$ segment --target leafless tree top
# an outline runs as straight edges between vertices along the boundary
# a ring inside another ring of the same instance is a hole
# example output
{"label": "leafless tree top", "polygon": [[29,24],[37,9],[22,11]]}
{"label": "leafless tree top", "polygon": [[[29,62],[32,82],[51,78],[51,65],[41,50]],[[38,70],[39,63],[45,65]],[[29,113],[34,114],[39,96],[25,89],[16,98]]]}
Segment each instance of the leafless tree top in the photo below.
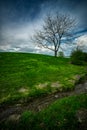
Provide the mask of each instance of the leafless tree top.
{"label": "leafless tree top", "polygon": [[39,45],[54,51],[57,52],[59,48],[61,43],[61,39],[64,37],[69,37],[71,35],[71,31],[75,25],[75,19],[74,19],[68,15],[56,13],[57,14],[52,15],[52,14],[47,15],[45,19],[44,18],[44,23],[42,27],[42,30],[36,32],[36,34],[34,36],[35,42],[39,44]]}

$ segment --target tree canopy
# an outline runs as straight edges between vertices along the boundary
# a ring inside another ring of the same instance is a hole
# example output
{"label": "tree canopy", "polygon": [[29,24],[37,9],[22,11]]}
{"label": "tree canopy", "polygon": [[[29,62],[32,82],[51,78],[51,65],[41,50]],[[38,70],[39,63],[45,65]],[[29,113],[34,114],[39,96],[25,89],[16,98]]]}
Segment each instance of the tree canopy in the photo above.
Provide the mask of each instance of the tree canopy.
{"label": "tree canopy", "polygon": [[36,43],[41,47],[47,48],[53,51],[54,51],[54,53],[55,57],[56,57],[60,47],[61,47],[62,39],[65,38],[70,37],[71,35],[72,30],[75,25],[75,19],[74,19],[68,15],[56,13],[54,15],[50,14],[45,17],[44,22],[44,23],[41,30],[38,30],[34,36],[34,39],[35,43]]}

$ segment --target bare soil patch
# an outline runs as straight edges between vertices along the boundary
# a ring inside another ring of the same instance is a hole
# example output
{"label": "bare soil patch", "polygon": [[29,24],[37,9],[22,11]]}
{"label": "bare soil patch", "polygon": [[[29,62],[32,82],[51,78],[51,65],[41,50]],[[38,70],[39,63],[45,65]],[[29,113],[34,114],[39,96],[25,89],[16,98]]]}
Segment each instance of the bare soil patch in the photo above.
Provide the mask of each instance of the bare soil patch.
{"label": "bare soil patch", "polygon": [[[0,117],[0,122],[4,121],[8,119],[13,119],[17,120],[20,116],[20,114],[24,111],[28,110],[33,111],[35,112],[40,111],[45,108],[49,106],[47,105],[49,105],[56,100],[60,99],[61,98],[73,95],[75,95],[83,93],[87,93],[87,81],[84,82],[84,83],[76,85],[75,88],[75,90],[66,92],[56,92],[52,94],[51,94],[41,97],[31,100],[29,100],[29,101],[16,104],[12,105],[4,106],[0,106],[0,112],[1,110]],[[21,92],[23,92],[27,91],[27,90],[23,88],[22,87]],[[53,86],[57,85],[57,83],[54,83]]]}

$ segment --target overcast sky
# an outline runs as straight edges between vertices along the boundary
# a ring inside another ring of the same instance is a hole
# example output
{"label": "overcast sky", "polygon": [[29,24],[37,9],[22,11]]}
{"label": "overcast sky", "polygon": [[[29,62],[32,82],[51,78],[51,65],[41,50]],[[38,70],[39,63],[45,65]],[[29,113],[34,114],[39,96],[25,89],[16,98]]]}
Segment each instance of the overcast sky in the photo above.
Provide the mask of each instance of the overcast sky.
{"label": "overcast sky", "polygon": [[[34,44],[30,41],[30,37],[33,35],[35,30],[41,27],[42,22],[45,15],[49,12],[57,11],[63,13],[67,13],[76,18],[78,22],[78,26],[75,31],[77,37],[73,40],[76,42],[80,44],[83,44],[87,46],[87,0],[0,0],[0,51],[20,51],[25,52],[42,53],[46,53],[51,54],[51,51],[49,51],[45,49],[41,49],[39,48]],[[66,49],[68,48],[67,45],[64,45],[65,50]],[[70,51],[68,50],[67,50],[68,52]]]}

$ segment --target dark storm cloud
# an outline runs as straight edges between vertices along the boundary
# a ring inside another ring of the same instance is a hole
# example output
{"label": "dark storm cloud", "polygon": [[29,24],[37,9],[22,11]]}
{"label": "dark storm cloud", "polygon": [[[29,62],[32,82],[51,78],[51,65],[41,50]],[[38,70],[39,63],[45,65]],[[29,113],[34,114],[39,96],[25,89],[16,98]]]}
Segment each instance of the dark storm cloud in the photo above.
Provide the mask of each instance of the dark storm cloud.
{"label": "dark storm cloud", "polygon": [[[26,0],[25,1],[19,0],[18,1],[14,0],[16,1],[12,0],[13,1],[7,0],[7,1],[3,1],[1,5],[1,11],[0,15],[2,19],[2,22],[6,23],[7,22],[16,21],[14,22],[18,21],[16,22],[20,21],[24,20],[23,21],[28,19],[31,18],[31,19],[35,17],[37,15],[35,14],[39,12],[39,7],[37,3],[35,7],[35,3],[34,5],[30,0],[30,2]],[[35,13],[36,8],[37,10]]]}
{"label": "dark storm cloud", "polygon": [[[45,14],[52,11],[56,11],[64,13],[68,13],[78,19],[78,33],[76,28],[76,36],[81,36],[77,34],[79,34],[83,35],[84,32],[87,32],[87,31],[84,30],[87,30],[87,1],[85,0],[0,0],[0,48],[1,48],[5,50],[12,50],[27,51],[29,50],[33,52],[34,48],[34,45],[32,45],[29,42],[28,34],[29,35],[33,33],[32,29],[33,31],[34,26],[38,28],[39,28],[40,24],[41,24],[41,20]],[[30,49],[25,49],[29,46],[26,45],[30,45]]]}
{"label": "dark storm cloud", "polygon": [[87,22],[87,16],[86,18],[87,8],[87,1],[85,0],[1,0],[0,3],[0,16],[2,25],[8,23],[8,24],[13,21],[14,22],[23,22],[35,20],[39,17],[39,13],[40,14],[42,10],[43,12],[43,13],[47,11],[57,10],[61,12],[61,11],[64,12],[69,12],[73,14],[74,15],[75,15],[81,20],[82,24],[86,26]]}

